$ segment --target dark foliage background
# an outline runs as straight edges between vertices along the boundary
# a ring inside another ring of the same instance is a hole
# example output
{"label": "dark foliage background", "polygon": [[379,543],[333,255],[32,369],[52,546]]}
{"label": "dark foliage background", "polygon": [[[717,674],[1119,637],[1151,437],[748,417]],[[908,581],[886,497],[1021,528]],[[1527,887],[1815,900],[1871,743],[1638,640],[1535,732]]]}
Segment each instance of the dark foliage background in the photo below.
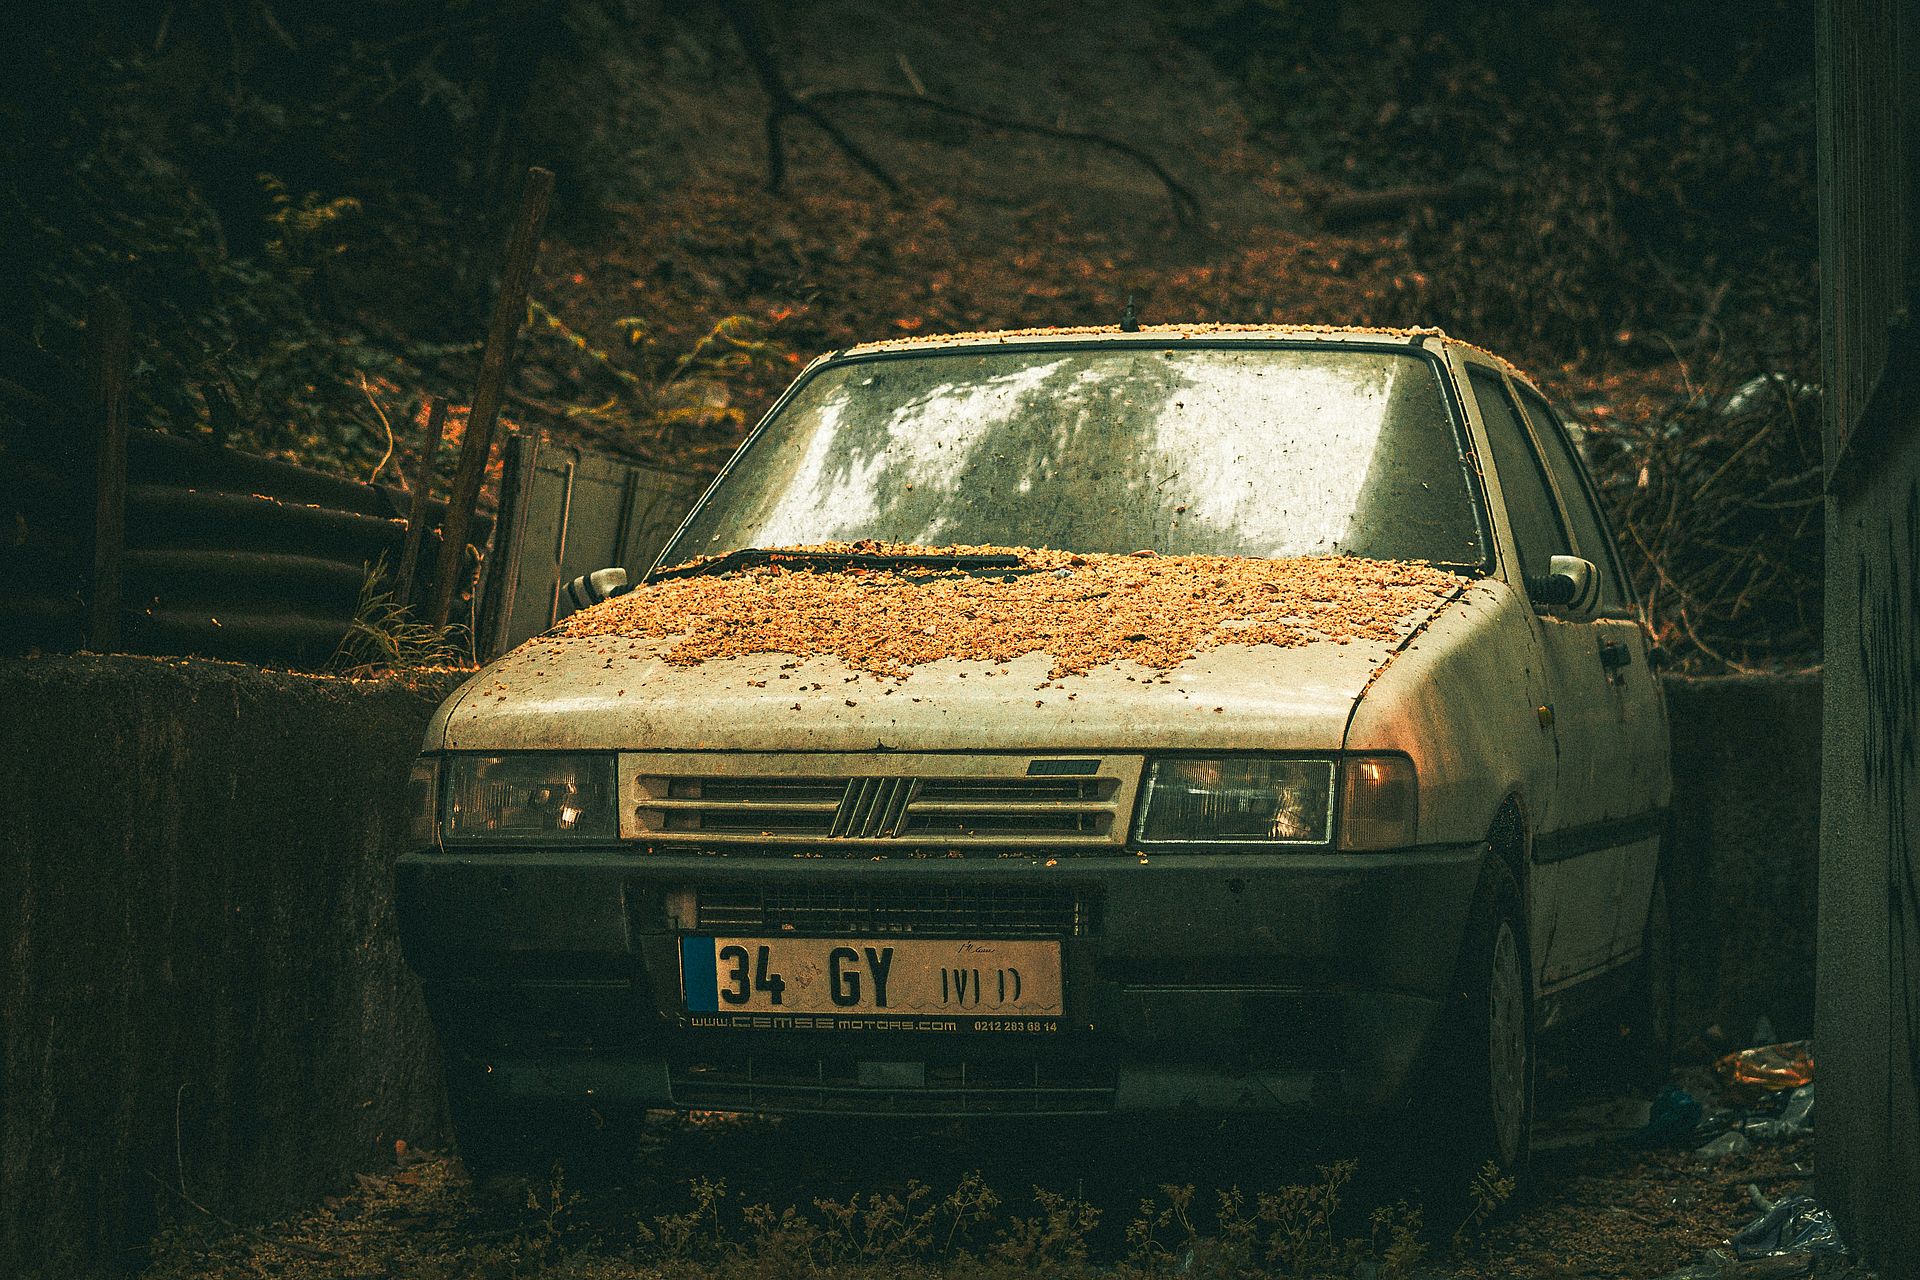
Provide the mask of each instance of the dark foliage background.
{"label": "dark foliage background", "polygon": [[[750,5],[796,88],[904,87],[964,106],[1123,134],[1168,161],[1203,199],[1202,226],[1171,227],[1156,183],[965,123],[879,107],[834,109],[836,119],[902,181],[892,198],[805,126],[792,126],[793,174],[782,196],[764,192],[763,98],[722,6],[639,0],[222,0],[133,6],[27,0],[0,85],[0,225],[18,267],[0,274],[4,336],[77,367],[86,297],[108,283],[133,304],[143,420],[363,477],[386,465],[428,392],[465,397],[514,185],[529,162],[555,168],[560,189],[509,412],[518,422],[701,472],[715,465],[803,355],[856,338],[967,327],[1112,320],[1125,293],[1139,291],[1152,317],[1443,325],[1516,359],[1572,410],[1613,510],[1655,633],[1701,669],[1803,663],[1818,657],[1819,529],[1811,5],[1790,0],[1439,5],[1217,0],[1191,5],[865,5],[855,0]],[[1458,188],[1457,205],[1415,203],[1379,222],[1330,230],[1316,213],[1327,198],[1409,184]]]}
{"label": "dark foliage background", "polygon": [[176,431],[210,430],[244,446],[354,471],[384,450],[384,437],[360,380],[391,389],[419,378],[418,361],[464,349],[483,317],[504,195],[530,156],[550,152],[566,131],[566,97],[541,90],[541,70],[582,55],[565,7],[532,0],[292,0],[134,6],[30,3],[0,110],[0,197],[23,271],[5,273],[5,316],[36,345],[68,358],[91,290],[109,284],[133,305],[143,407],[151,424]]}
{"label": "dark foliage background", "polygon": [[[1247,86],[1255,118],[1319,172],[1363,188],[1467,180],[1498,194],[1460,217],[1412,219],[1406,226],[1405,251],[1434,284],[1425,294],[1430,321],[1481,340],[1542,374],[1558,366],[1577,409],[1606,410],[1627,384],[1653,391],[1653,404],[1588,421],[1587,443],[1655,629],[1688,659],[1719,667],[1806,659],[1820,650],[1820,522],[1812,5],[1790,0],[1584,3],[1339,6],[1272,0],[1228,0],[1188,11],[1183,31]],[[1672,380],[1663,394],[1649,386],[1649,370]]]}

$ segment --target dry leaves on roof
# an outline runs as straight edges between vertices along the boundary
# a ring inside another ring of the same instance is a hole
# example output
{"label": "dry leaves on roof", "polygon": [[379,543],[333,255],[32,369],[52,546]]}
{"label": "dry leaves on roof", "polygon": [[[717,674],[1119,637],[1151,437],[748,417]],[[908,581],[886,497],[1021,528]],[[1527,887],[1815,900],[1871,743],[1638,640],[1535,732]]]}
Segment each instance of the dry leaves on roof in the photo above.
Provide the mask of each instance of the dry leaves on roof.
{"label": "dry leaves on roof", "polygon": [[[1464,585],[1461,577],[1428,565],[1337,556],[1272,559],[1221,556],[1081,555],[1049,550],[968,547],[937,550],[952,553],[996,552],[1021,558],[1018,572],[856,568],[822,572],[775,563],[713,576],[682,577],[651,583],[566,620],[563,636],[673,639],[662,656],[676,666],[751,654],[834,655],[855,670],[896,677],[941,658],[1003,664],[1033,652],[1052,656],[1051,679],[1124,659],[1164,671],[1205,650],[1229,644],[1297,646],[1315,642],[1398,641],[1417,620]],[[830,544],[788,550],[924,555],[933,549],[879,544]]]}
{"label": "dry leaves on roof", "polygon": [[1341,336],[1405,340],[1429,336],[1447,338],[1445,330],[1435,326],[1408,327],[1311,324],[1205,322],[1140,325],[1129,331],[1115,325],[1054,326],[917,334],[860,342],[850,349],[856,352],[947,345],[979,345],[1023,339],[1059,339],[1085,337],[1163,338],[1173,340],[1214,336],[1267,337],[1278,339]]}

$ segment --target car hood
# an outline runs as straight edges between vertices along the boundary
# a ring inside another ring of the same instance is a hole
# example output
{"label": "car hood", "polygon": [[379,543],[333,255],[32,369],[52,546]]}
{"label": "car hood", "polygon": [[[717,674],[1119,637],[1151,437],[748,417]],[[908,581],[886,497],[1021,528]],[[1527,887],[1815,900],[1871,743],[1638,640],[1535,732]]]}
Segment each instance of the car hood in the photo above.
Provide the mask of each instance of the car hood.
{"label": "car hood", "polygon": [[798,658],[769,652],[679,665],[665,660],[673,641],[602,636],[537,638],[479,672],[444,706],[427,733],[428,750],[615,749],[790,751],[1105,749],[1324,750],[1340,748],[1354,704],[1408,638],[1452,604],[1457,595],[1404,617],[1392,638],[1225,646],[1202,651],[1164,672],[1126,660],[1050,679],[1051,657],[1035,652],[1005,663],[943,659],[914,667],[902,678],[854,670],[832,655]]}

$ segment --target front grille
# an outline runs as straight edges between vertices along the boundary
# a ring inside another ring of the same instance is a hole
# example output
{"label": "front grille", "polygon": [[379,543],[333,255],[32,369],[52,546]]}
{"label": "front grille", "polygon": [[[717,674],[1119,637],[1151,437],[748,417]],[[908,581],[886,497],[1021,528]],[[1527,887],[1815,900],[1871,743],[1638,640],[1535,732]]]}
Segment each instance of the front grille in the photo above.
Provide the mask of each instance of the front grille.
{"label": "front grille", "polygon": [[1048,1115],[1101,1113],[1112,1110],[1115,1088],[1114,1072],[1026,1058],[1000,1063],[982,1062],[882,1064],[907,1068],[917,1083],[897,1083],[898,1071],[869,1072],[853,1059],[784,1055],[745,1055],[730,1061],[675,1064],[669,1071],[675,1105],[692,1109],[794,1114],[827,1112],[921,1116],[1013,1114]]}
{"label": "front grille", "polygon": [[661,798],[639,802],[643,811],[659,814],[660,833],[748,833],[840,839],[918,837],[962,840],[984,834],[1104,838],[1112,826],[1117,779],[976,779],[938,776],[827,778],[758,777],[705,779],[668,778]]}
{"label": "front grille", "polygon": [[632,753],[622,759],[623,835],[655,843],[691,845],[796,845],[872,847],[904,842],[939,847],[1115,847],[1123,841],[1140,765],[1139,756],[1040,757],[997,755],[868,756],[815,754]]}
{"label": "front grille", "polygon": [[1050,886],[1005,886],[935,885],[855,887],[814,884],[781,885],[723,884],[698,887],[695,893],[698,927],[730,933],[787,932],[831,936],[911,936],[963,938],[1088,937],[1099,933],[1099,897],[1090,891]]}

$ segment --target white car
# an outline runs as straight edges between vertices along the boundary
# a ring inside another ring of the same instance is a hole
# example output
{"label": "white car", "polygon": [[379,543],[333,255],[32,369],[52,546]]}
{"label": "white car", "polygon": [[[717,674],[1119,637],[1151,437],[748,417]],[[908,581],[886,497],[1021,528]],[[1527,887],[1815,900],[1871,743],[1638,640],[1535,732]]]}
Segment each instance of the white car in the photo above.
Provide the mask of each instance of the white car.
{"label": "white car", "polygon": [[460,1145],[476,1168],[538,1153],[559,1111],[661,1108],[948,1115],[1176,1110],[1392,1114],[1417,1087],[1450,1159],[1521,1172],[1528,1158],[1537,1034],[1586,1010],[1627,1008],[1643,1053],[1664,1064],[1673,984],[1662,868],[1670,790],[1667,712],[1649,648],[1590,481],[1549,403],[1506,362],[1437,332],[1198,326],[983,334],[858,346],[814,361],[731,460],[643,582],[483,669],[440,709],[414,774],[418,827],[397,874],[403,936],[442,1034]]}

